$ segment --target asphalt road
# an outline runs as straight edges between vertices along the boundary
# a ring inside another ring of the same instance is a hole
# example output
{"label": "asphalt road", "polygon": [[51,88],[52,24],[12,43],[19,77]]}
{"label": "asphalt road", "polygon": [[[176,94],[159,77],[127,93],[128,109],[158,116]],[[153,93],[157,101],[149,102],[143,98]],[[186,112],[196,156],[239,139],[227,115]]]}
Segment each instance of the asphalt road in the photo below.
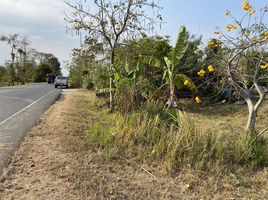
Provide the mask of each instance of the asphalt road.
{"label": "asphalt road", "polygon": [[3,168],[10,160],[11,156],[15,151],[20,144],[23,139],[24,135],[34,126],[44,111],[60,97],[61,93],[61,89],[55,89],[53,84],[42,83],[40,84],[36,84],[14,87],[10,87],[0,88],[0,173]]}

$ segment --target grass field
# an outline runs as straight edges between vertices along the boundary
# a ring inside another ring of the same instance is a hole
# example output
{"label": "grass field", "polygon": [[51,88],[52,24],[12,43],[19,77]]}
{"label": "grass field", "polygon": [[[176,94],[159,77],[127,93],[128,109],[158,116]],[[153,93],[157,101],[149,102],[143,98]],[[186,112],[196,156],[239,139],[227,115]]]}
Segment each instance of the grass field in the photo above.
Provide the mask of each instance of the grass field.
{"label": "grass field", "polygon": [[[240,134],[245,134],[245,126],[247,122],[248,112],[246,104],[242,105],[228,104],[219,104],[217,105],[204,107],[200,106],[194,110],[189,110],[189,115],[193,116],[196,122],[202,129],[207,130],[209,129],[224,135],[229,135],[230,137],[237,136],[242,135]],[[256,129],[260,131],[268,127],[268,99],[263,105],[260,109],[257,118],[257,123]]]}
{"label": "grass field", "polygon": [[[139,112],[123,116],[117,113],[110,113],[105,103],[105,100],[96,98],[93,93],[87,93],[88,98],[80,99],[79,104],[84,107],[91,119],[87,136],[87,145],[99,152],[103,158],[121,163],[123,159],[129,162],[146,164],[153,169],[157,166],[167,171],[172,176],[180,172],[185,173],[185,180],[193,176],[198,183],[207,180],[209,185],[215,183],[217,188],[222,187],[226,189],[228,194],[232,193],[224,186],[229,185],[233,192],[246,191],[246,195],[250,196],[248,187],[255,188],[259,188],[257,194],[250,199],[267,198],[267,191],[266,187],[268,182],[266,175],[267,174],[268,158],[267,132],[263,132],[261,136],[255,136],[268,126],[268,105],[266,101],[260,110],[257,119],[257,133],[253,135],[245,132],[244,128],[247,121],[247,105],[222,104],[207,106],[197,105],[191,102],[184,103],[184,111],[179,113],[177,118],[178,122],[170,126],[165,124],[168,120],[164,117],[156,114],[158,105],[152,106],[148,109],[151,114],[141,109]],[[202,190],[206,189],[202,186]]]}

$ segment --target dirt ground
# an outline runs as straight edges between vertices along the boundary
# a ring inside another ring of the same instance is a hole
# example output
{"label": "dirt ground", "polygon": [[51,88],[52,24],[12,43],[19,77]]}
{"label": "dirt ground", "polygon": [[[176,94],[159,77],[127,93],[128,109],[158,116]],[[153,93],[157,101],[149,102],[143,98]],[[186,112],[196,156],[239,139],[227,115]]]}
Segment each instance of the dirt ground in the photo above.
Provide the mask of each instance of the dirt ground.
{"label": "dirt ground", "polygon": [[13,158],[10,164],[4,171],[0,179],[0,200],[61,200],[114,199],[118,200],[123,199],[139,199],[143,200],[158,199],[268,199],[267,184],[268,174],[266,170],[254,176],[253,182],[244,182],[233,175],[226,180],[220,176],[216,179],[210,177],[204,173],[189,170],[185,169],[178,173],[171,176],[156,166],[147,166],[136,163],[132,163],[122,159],[123,162],[107,160],[98,155],[101,153],[87,146],[84,136],[91,119],[77,102],[79,98],[88,98],[87,93],[82,91],[77,91],[67,95],[65,99],[54,104],[42,117],[36,127],[28,134]]}

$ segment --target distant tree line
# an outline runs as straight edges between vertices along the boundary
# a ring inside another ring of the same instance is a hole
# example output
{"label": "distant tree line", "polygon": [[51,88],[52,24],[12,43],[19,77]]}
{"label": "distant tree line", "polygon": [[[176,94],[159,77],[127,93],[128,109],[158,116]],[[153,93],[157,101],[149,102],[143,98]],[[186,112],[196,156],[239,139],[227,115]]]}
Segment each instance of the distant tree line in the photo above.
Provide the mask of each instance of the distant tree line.
{"label": "distant tree line", "polygon": [[10,50],[10,58],[6,60],[4,66],[0,66],[0,85],[7,85],[24,84],[28,82],[42,82],[46,81],[48,73],[49,74],[61,75],[60,63],[57,58],[53,54],[40,52],[30,47],[30,40],[26,37],[22,37],[17,34],[12,34],[8,35],[0,35],[0,41],[5,43]]}

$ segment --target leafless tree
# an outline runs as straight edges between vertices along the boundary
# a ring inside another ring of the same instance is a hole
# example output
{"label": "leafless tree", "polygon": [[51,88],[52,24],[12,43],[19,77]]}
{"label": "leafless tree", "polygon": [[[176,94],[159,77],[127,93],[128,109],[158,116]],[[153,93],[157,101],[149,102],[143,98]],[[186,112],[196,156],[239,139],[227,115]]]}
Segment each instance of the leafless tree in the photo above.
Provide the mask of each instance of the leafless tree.
{"label": "leafless tree", "polygon": [[[66,3],[69,9],[66,13],[66,21],[70,24],[72,28],[78,31],[86,30],[87,37],[96,39],[104,44],[108,48],[110,57],[110,69],[115,68],[114,64],[115,58],[115,49],[125,40],[153,30],[156,24],[163,19],[159,13],[160,7],[152,1],[148,0],[72,0],[68,0]],[[112,78],[110,78],[110,109],[113,110],[113,94],[112,89],[114,86]],[[151,9],[152,13],[148,13]]]}

